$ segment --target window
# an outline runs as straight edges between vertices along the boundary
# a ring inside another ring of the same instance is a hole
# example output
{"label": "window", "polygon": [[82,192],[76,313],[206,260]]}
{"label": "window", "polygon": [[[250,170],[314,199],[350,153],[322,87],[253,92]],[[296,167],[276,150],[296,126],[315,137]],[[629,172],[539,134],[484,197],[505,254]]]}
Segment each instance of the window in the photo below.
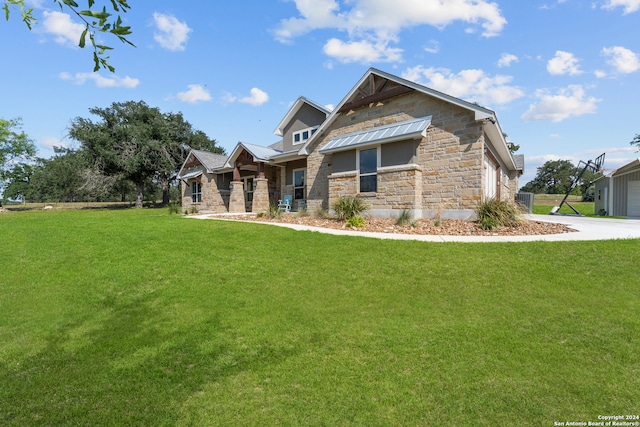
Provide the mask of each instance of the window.
{"label": "window", "polygon": [[360,192],[377,192],[377,178],[378,152],[377,148],[368,149],[359,151]]}
{"label": "window", "polygon": [[296,144],[300,144],[306,142],[316,131],[318,127],[319,126],[317,126],[305,129],[293,133],[293,143]]}
{"label": "window", "polygon": [[294,200],[300,200],[305,198],[305,169],[295,169],[293,172]]}
{"label": "window", "polygon": [[193,203],[198,203],[202,202],[202,185],[201,183],[197,181],[193,181],[191,184],[192,200]]}

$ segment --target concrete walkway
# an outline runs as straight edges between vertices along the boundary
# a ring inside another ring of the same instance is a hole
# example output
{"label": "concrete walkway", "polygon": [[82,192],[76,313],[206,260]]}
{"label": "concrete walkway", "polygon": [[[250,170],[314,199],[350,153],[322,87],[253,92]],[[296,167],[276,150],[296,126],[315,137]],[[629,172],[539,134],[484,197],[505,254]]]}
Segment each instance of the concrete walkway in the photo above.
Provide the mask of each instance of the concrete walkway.
{"label": "concrete walkway", "polygon": [[[514,242],[537,241],[569,241],[602,240],[636,238],[640,238],[640,219],[630,219],[626,220],[618,219],[595,218],[554,215],[525,215],[526,219],[544,222],[549,222],[565,224],[578,231],[576,232],[548,235],[508,236],[461,236],[396,234],[332,229],[294,224],[258,222],[262,224],[270,224],[290,228],[296,230],[316,231],[328,234],[368,237],[382,239],[411,240],[435,242]],[[225,220],[224,216],[198,215],[190,218]]]}

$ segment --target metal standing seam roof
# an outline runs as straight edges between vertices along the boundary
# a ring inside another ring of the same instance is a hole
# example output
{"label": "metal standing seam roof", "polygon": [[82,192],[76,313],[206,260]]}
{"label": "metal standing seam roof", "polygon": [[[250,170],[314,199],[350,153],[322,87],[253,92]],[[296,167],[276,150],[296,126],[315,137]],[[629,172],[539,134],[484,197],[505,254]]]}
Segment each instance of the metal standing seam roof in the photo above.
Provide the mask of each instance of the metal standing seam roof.
{"label": "metal standing seam roof", "polygon": [[420,118],[402,122],[377,127],[363,131],[351,133],[337,137],[331,138],[327,144],[320,150],[320,153],[327,153],[347,150],[359,147],[397,141],[405,139],[412,139],[417,137],[426,135],[426,130],[431,123],[432,116],[426,116]]}
{"label": "metal standing seam roof", "polygon": [[203,171],[201,170],[196,170],[187,173],[179,177],[182,180],[186,180],[197,177],[203,174]]}

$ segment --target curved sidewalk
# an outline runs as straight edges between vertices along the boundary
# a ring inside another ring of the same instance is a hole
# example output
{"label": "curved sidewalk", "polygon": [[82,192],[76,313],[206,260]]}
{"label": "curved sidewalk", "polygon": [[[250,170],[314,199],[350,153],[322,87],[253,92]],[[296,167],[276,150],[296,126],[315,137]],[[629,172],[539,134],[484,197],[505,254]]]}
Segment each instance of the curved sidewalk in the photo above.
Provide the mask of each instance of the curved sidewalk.
{"label": "curved sidewalk", "polygon": [[[640,238],[640,219],[615,219],[580,217],[556,215],[525,215],[526,219],[544,222],[551,222],[564,224],[578,231],[568,233],[544,235],[508,236],[460,236],[438,235],[421,235],[367,232],[332,229],[294,224],[256,222],[256,223],[280,226],[298,230],[315,231],[329,234],[367,237],[382,239],[409,240],[436,242],[514,242],[537,241],[568,241],[603,240],[636,238]],[[227,220],[222,216],[199,215],[191,218]]]}

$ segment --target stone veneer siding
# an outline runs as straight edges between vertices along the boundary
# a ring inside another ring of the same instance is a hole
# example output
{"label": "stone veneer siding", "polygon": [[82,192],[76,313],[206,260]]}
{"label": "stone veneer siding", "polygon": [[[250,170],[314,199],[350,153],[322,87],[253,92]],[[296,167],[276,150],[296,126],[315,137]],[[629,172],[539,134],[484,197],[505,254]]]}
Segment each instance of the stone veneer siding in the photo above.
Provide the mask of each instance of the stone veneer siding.
{"label": "stone veneer siding", "polygon": [[[483,154],[484,142],[482,124],[475,121],[473,112],[419,92],[402,95],[339,115],[329,129],[324,131],[312,146],[307,161],[308,206],[311,211],[321,207],[327,210],[335,198],[331,193],[340,189],[357,190],[357,173],[331,175],[330,165],[331,155],[323,155],[318,152],[331,138],[384,125],[432,115],[432,123],[417,149],[417,167],[403,171],[384,168],[378,171],[378,192],[372,201],[375,210],[383,212],[394,209],[410,208],[422,211],[422,216],[463,217],[471,216],[478,202],[482,200],[483,186]],[[408,189],[412,184],[390,183],[394,179],[407,179],[415,184],[414,189]],[[387,191],[392,189],[404,192],[398,197],[394,194],[381,194],[383,189]],[[414,207],[407,206],[413,199]]]}
{"label": "stone veneer siding", "polygon": [[[203,175],[186,183],[183,180],[181,184],[182,194],[182,208],[185,210],[190,210],[195,207],[199,211],[203,211],[217,213],[223,213],[228,211],[229,197],[229,191],[222,190],[218,190],[216,176],[217,175],[204,173]],[[193,203],[192,198],[191,183],[198,180],[201,184],[201,192],[202,202]]]}

